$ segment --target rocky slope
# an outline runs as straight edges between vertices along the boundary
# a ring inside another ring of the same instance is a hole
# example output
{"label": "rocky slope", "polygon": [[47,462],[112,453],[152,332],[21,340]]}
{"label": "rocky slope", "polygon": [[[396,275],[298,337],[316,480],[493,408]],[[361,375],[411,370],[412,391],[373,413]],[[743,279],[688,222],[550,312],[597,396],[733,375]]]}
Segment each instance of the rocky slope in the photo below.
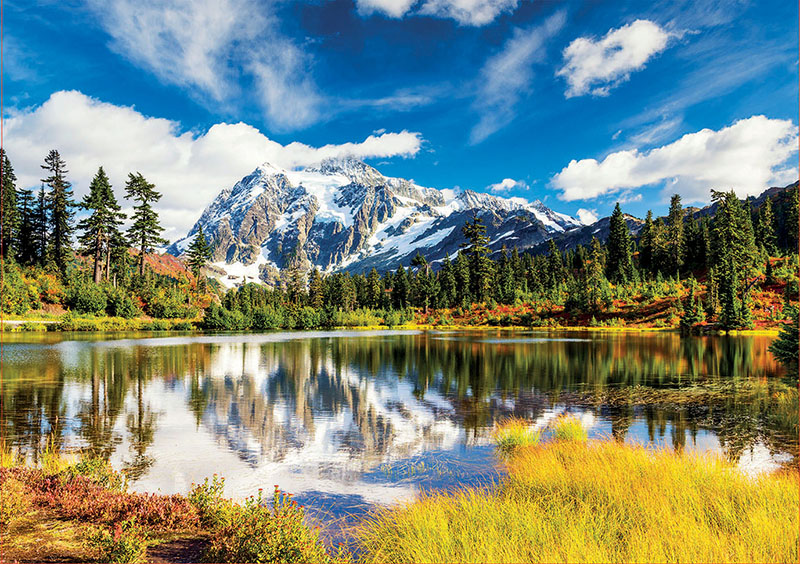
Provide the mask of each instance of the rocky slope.
{"label": "rocky slope", "polygon": [[226,273],[220,279],[229,286],[251,281],[275,279],[281,269],[295,264],[306,270],[315,266],[325,271],[345,270],[363,272],[375,267],[380,271],[408,264],[418,250],[431,262],[441,261],[445,256],[454,256],[463,240],[461,228],[475,213],[485,221],[492,250],[505,246],[526,249],[564,232],[581,227],[579,220],[551,210],[538,201],[529,202],[520,198],[504,198],[468,190],[458,192],[421,187],[405,179],[388,177],[355,158],[324,160],[320,165],[300,170],[287,170],[265,163],[230,188],[223,190],[205,210],[187,236],[173,244],[167,251],[178,256],[183,253],[201,226],[212,242],[215,270]]}

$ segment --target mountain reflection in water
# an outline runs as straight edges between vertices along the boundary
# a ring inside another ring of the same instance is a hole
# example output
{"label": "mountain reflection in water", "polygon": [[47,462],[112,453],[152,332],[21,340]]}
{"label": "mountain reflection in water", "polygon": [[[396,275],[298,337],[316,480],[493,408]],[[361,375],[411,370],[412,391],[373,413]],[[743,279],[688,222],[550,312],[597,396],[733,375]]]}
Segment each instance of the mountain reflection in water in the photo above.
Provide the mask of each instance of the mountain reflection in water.
{"label": "mountain reflection in water", "polygon": [[16,335],[5,337],[2,392],[3,434],[8,445],[37,460],[48,441],[57,448],[87,451],[106,458],[130,474],[132,490],[186,493],[192,484],[214,473],[226,476],[226,495],[243,497],[277,484],[313,507],[336,515],[411,497],[421,489],[488,483],[497,473],[490,437],[493,422],[513,416],[545,422],[564,410],[579,415],[590,428],[590,435],[699,451],[719,451],[751,473],[798,461],[798,402],[796,382],[789,382],[767,349],[771,338],[761,336],[681,338],[675,334],[382,332],[289,333],[163,337],[151,335]]}

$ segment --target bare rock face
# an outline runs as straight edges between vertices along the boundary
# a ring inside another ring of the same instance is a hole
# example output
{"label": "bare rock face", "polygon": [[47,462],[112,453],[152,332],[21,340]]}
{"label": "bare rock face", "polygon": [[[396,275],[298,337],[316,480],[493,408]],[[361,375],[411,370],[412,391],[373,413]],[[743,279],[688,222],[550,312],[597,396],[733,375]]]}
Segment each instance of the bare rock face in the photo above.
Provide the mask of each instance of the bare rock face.
{"label": "bare rock face", "polygon": [[303,269],[316,267],[326,271],[346,269],[354,272],[394,269],[400,264],[408,265],[418,250],[434,263],[457,252],[462,240],[461,228],[475,213],[484,219],[492,250],[503,247],[525,249],[566,231],[580,227],[581,223],[572,217],[554,212],[539,202],[530,203],[519,198],[504,198],[468,190],[457,194],[419,186],[405,179],[385,177],[373,167],[353,158],[327,159],[317,166],[299,170],[287,170],[265,163],[231,187],[223,190],[207,208],[185,238],[173,244],[168,251],[179,256],[184,252],[200,226],[212,243],[214,266],[228,273],[221,280],[230,286],[257,278],[265,281],[275,279],[281,269],[295,265]]}

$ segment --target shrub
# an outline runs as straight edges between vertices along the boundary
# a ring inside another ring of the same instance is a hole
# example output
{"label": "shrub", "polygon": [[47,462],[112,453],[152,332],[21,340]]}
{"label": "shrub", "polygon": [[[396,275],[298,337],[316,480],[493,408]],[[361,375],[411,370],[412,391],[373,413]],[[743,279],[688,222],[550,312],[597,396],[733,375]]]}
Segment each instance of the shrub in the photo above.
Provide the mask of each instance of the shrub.
{"label": "shrub", "polygon": [[107,305],[107,300],[106,295],[102,287],[86,280],[79,278],[69,285],[66,292],[65,303],[73,312],[100,315],[105,313]]}
{"label": "shrub", "polygon": [[47,331],[47,324],[37,322],[30,321],[22,323],[19,327],[19,330],[25,332],[43,332]]}
{"label": "shrub", "polygon": [[188,497],[189,501],[196,508],[202,526],[214,529],[230,525],[234,508],[232,502],[223,498],[224,484],[224,478],[220,478],[215,473],[210,484],[207,477],[202,484],[193,485]]}
{"label": "shrub", "polygon": [[181,331],[189,331],[194,330],[193,324],[189,321],[184,320],[177,322],[172,325],[172,330]]}
{"label": "shrub", "polygon": [[[282,311],[270,305],[253,311],[253,328],[259,330],[274,330],[279,329],[283,326],[284,320]],[[220,322],[224,325],[225,321],[223,316]],[[206,318],[208,318],[210,308],[206,313]],[[226,329],[224,326],[219,329]]]}
{"label": "shrub", "polygon": [[0,484],[0,524],[5,530],[19,517],[26,514],[31,504],[30,495],[24,485],[12,476],[3,475]]}
{"label": "shrub", "polygon": [[272,509],[265,505],[261,492],[255,497],[248,498],[243,506],[234,506],[231,515],[231,524],[217,529],[205,556],[209,562],[250,562],[254,563],[273,562],[293,563],[298,562],[333,562],[320,541],[318,532],[304,525],[304,510],[287,494],[283,494],[276,486],[274,495]]}
{"label": "shrub", "polygon": [[123,290],[111,287],[106,289],[107,297],[107,306],[106,310],[109,315],[128,319],[140,316],[142,312],[132,297]]}
{"label": "shrub", "polygon": [[197,316],[197,309],[188,304],[189,294],[178,288],[171,287],[167,288],[162,288],[149,297],[149,301],[146,307],[146,312],[153,317],[162,319],[191,318]]}
{"label": "shrub", "polygon": [[66,480],[70,480],[77,476],[83,476],[95,483],[107,489],[121,492],[126,490],[127,484],[124,476],[120,473],[114,470],[108,461],[98,458],[86,458],[64,470]]}
{"label": "shrub", "polygon": [[95,528],[88,536],[87,540],[89,545],[99,550],[101,561],[112,563],[133,563],[146,561],[147,536],[144,530],[136,524],[134,518],[121,522],[115,523],[111,529],[103,528]]}

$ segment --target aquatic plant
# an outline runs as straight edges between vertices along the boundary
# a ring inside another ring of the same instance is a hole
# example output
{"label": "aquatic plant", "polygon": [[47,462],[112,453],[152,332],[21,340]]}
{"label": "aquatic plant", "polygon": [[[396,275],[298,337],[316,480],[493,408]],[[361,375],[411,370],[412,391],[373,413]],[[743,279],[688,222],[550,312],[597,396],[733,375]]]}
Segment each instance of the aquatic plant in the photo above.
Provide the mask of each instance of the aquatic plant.
{"label": "aquatic plant", "polygon": [[533,428],[530,422],[520,419],[513,418],[505,421],[496,426],[492,433],[492,437],[499,452],[503,455],[507,455],[513,452],[520,447],[535,446],[539,444],[541,437],[541,432]]}
{"label": "aquatic plant", "polygon": [[553,436],[556,441],[586,441],[588,437],[588,433],[579,419],[570,415],[558,417],[553,425]]}
{"label": "aquatic plant", "polygon": [[798,560],[798,474],[794,471],[750,478],[719,458],[684,455],[665,450],[653,450],[610,442],[559,441],[515,451],[507,460],[508,474],[495,489],[465,489],[452,493],[428,494],[413,502],[377,511],[355,530],[356,542],[365,562],[591,562],[614,561],[658,562],[663,561],[788,562]]}

